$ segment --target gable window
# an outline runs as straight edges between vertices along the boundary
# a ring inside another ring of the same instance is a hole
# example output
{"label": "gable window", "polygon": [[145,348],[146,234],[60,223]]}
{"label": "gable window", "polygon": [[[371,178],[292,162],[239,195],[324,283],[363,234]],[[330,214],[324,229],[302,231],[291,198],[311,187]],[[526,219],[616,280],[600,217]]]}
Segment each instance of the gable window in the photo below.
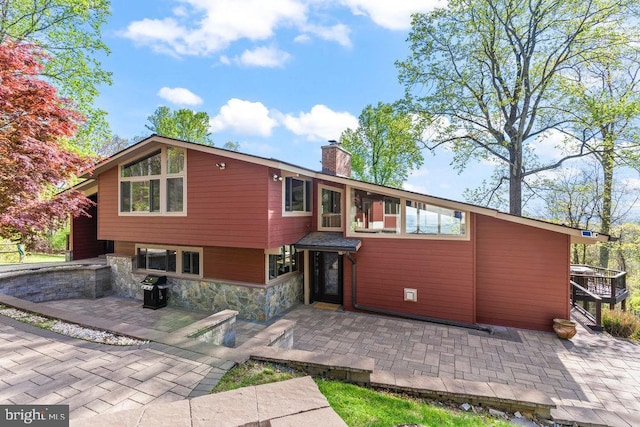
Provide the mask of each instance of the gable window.
{"label": "gable window", "polygon": [[121,166],[120,171],[120,214],[141,214],[145,213],[164,214],[178,214],[185,213],[184,199],[185,187],[185,150],[177,147],[168,147],[155,151],[142,158]]}
{"label": "gable window", "polygon": [[343,191],[338,189],[327,187],[320,185],[319,188],[320,195],[319,208],[319,229],[330,230],[342,230]]}
{"label": "gable window", "polygon": [[275,250],[271,250],[267,255],[267,260],[268,280],[274,279],[280,276],[288,273],[298,271],[297,254],[293,245],[285,245]]}
{"label": "gable window", "polygon": [[284,181],[285,190],[284,193],[284,212],[291,213],[298,212],[307,213],[311,213],[312,209],[311,199],[312,195],[312,181],[293,177],[286,177]]}
{"label": "gable window", "polygon": [[136,246],[136,264],[138,269],[155,272],[161,272],[180,275],[192,275],[201,277],[202,265],[202,251],[200,248],[178,247],[168,247],[142,244]]}

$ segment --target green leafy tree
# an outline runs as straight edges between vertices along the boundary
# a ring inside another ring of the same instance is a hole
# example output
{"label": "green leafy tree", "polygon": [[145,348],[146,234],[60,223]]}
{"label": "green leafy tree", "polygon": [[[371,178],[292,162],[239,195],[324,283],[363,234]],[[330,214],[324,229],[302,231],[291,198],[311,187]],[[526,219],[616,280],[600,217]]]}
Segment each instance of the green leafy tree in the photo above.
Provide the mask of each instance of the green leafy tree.
{"label": "green leafy tree", "polygon": [[[566,76],[563,92],[570,106],[569,110],[575,117],[575,135],[579,135],[600,164],[602,172],[602,202],[600,211],[600,231],[609,235],[614,219],[614,170],[620,166],[631,166],[640,171],[640,146],[638,142],[638,120],[640,116],[640,51],[632,44],[624,46],[612,47],[609,52],[589,61],[583,61]],[[609,254],[608,245],[601,245],[599,264],[604,267],[608,266]]]}
{"label": "green leafy tree", "polygon": [[209,115],[205,112],[197,112],[187,109],[181,109],[174,111],[165,106],[160,106],[148,119],[149,124],[145,127],[152,132],[159,135],[206,145],[214,145],[209,132]]}
{"label": "green leafy tree", "polygon": [[379,102],[375,107],[368,105],[362,112],[359,118],[359,124],[357,129],[348,129],[343,132],[340,138],[341,145],[352,154],[352,172],[355,177],[366,182],[395,187],[401,187],[411,171],[420,167],[424,161],[419,143],[424,129],[423,121],[399,111],[392,105]]}
{"label": "green leafy tree", "polygon": [[95,107],[94,102],[99,93],[99,85],[111,83],[111,74],[103,69],[98,56],[109,53],[109,49],[101,38],[101,27],[105,24],[110,13],[110,0],[0,0],[0,43],[10,40],[35,44],[47,55],[40,58],[44,65],[40,74],[57,87],[60,96],[71,99],[74,103],[76,109],[84,114],[85,120],[74,139],[76,145],[91,152],[93,141],[103,140],[109,137],[109,130],[106,118],[106,112]]}
{"label": "green leafy tree", "polygon": [[509,183],[509,211],[519,216],[522,212],[522,192],[524,179],[542,171],[556,168],[568,159],[590,154],[585,146],[579,146],[567,151],[561,159],[543,163],[535,154],[536,143],[548,130],[561,128],[568,123],[559,89],[561,77],[564,70],[580,61],[595,57],[613,46],[626,43],[636,35],[625,21],[625,12],[637,2],[633,0],[566,1],[544,0],[511,1],[507,0],[450,0],[446,9],[437,9],[430,13],[414,15],[409,40],[412,55],[398,64],[400,82],[405,86],[405,105],[410,111],[430,117],[438,132],[426,146],[431,149],[446,145],[455,152],[454,166],[461,170],[475,159],[487,159],[500,163],[499,181]]}

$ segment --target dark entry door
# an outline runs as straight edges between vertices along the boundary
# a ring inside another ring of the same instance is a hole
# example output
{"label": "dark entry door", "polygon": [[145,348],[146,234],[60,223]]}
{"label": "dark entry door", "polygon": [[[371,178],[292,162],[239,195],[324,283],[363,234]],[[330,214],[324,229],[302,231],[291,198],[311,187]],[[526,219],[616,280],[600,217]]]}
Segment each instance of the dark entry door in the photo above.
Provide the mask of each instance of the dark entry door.
{"label": "dark entry door", "polygon": [[335,252],[312,252],[313,268],[313,287],[314,293],[313,300],[316,301],[338,304],[342,304],[343,280],[343,257]]}

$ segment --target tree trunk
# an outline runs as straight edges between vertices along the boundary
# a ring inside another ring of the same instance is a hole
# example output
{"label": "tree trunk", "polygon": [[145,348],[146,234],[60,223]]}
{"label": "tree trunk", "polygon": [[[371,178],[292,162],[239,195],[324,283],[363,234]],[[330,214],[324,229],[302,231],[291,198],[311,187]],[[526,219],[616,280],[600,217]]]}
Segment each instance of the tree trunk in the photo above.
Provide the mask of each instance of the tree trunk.
{"label": "tree trunk", "polygon": [[522,183],[523,179],[522,162],[522,143],[518,141],[513,141],[513,146],[510,150],[510,163],[509,190],[509,210],[510,214],[521,216],[522,212]]}
{"label": "tree trunk", "polygon": [[[609,234],[611,227],[612,203],[613,174],[614,166],[614,145],[610,135],[606,135],[603,139],[603,151],[601,159],[601,163],[603,170],[603,186],[602,201],[601,224],[600,232],[604,234]],[[600,245],[599,258],[599,265],[607,269],[609,261],[609,248],[606,244]]]}

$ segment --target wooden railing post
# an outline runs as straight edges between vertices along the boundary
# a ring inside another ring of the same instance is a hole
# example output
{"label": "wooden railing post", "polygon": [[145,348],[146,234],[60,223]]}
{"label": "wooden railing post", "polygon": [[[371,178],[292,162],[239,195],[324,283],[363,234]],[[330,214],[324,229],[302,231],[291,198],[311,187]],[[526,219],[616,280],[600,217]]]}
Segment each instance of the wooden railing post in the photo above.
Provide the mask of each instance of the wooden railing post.
{"label": "wooden railing post", "polygon": [[596,306],[596,312],[595,319],[596,327],[600,330],[602,330],[602,311],[601,307],[602,305],[601,301],[597,301],[595,302]]}

